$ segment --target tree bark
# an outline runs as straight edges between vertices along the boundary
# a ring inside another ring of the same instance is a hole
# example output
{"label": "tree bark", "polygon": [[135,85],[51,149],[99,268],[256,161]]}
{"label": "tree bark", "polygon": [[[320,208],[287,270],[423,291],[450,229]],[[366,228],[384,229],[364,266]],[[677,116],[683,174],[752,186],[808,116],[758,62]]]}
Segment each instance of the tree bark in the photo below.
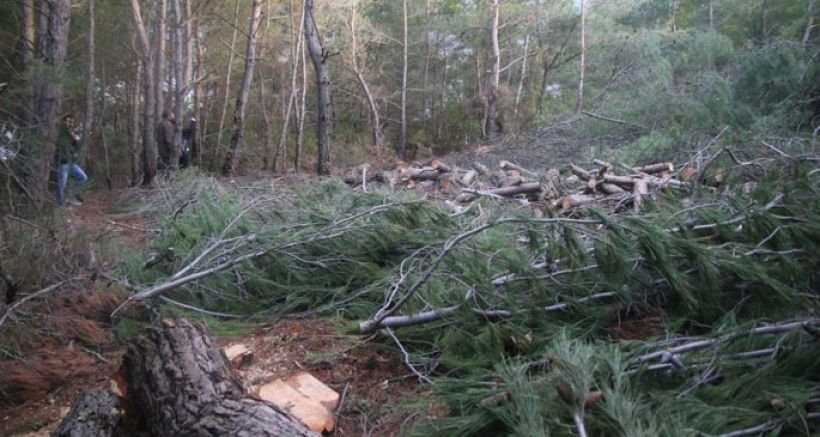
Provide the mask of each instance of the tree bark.
{"label": "tree bark", "polygon": [[165,109],[165,101],[164,88],[166,64],[165,62],[166,56],[166,32],[167,10],[167,0],[154,0],[159,10],[158,19],[156,25],[156,38],[157,47],[154,60],[155,62],[154,69],[154,77],[156,81],[155,91],[156,95],[155,102],[155,114],[162,114]]}
{"label": "tree bark", "polygon": [[118,435],[122,435],[123,431],[121,427],[123,420],[121,407],[119,398],[113,393],[100,387],[81,392],[76,398],[68,414],[61,422],[57,430],[53,433],[51,437],[106,437]]}
{"label": "tree bark", "polygon": [[311,436],[315,435],[293,416],[266,402],[246,395],[243,387],[232,375],[227,359],[222,351],[213,342],[206,328],[181,320],[176,322],[164,321],[162,330],[153,329],[129,346],[123,359],[128,400],[142,414],[137,427],[155,435],[188,435]]}
{"label": "tree bark", "polygon": [[58,436],[118,435],[207,436],[316,436],[301,421],[283,410],[258,398],[247,395],[241,383],[233,377],[228,360],[220,348],[215,345],[206,327],[183,320],[176,321],[164,320],[161,327],[150,328],[147,334],[130,344],[124,356],[118,385],[126,401],[125,418],[121,422],[113,412],[119,406],[115,395],[102,389],[86,392],[78,398],[71,412],[59,427]]}
{"label": "tree bark", "polygon": [[407,91],[408,69],[408,27],[407,0],[402,0],[403,27],[402,52],[402,73],[401,96],[401,114],[399,135],[398,142],[398,155],[403,158],[407,151]]}
{"label": "tree bark", "polygon": [[130,132],[128,144],[131,159],[130,186],[135,187],[141,182],[140,166],[140,157],[138,144],[139,142],[139,133],[140,127],[139,123],[140,103],[140,84],[142,80],[143,62],[138,60],[134,64],[134,80],[130,87],[130,118],[129,122],[130,126]]}
{"label": "tree bark", "polygon": [[330,88],[330,80],[328,70],[326,65],[327,57],[320,42],[314,16],[314,0],[305,0],[304,7],[306,8],[304,29],[307,48],[313,64],[316,76],[317,94],[317,174],[322,175],[330,175],[330,135],[329,128],[331,111]]}
{"label": "tree bark", "polygon": [[252,8],[251,18],[249,26],[245,65],[242,82],[236,104],[230,148],[223,164],[222,172],[224,176],[230,176],[234,173],[239,153],[243,144],[244,134],[244,122],[246,113],[246,109],[249,97],[256,57],[256,35],[261,19],[261,0],[254,0]]}
{"label": "tree bark", "polygon": [[95,15],[95,0],[88,0],[87,10],[88,14],[87,55],[86,90],[85,101],[85,116],[83,122],[83,134],[80,144],[79,159],[82,166],[84,166],[89,150],[94,122],[94,108],[95,72],[95,36],[96,32]]}
{"label": "tree bark", "polygon": [[229,100],[233,61],[235,56],[235,48],[238,30],[239,0],[235,0],[233,29],[226,75],[225,74],[224,99],[217,134],[217,146],[214,151],[214,159],[218,159],[216,155],[222,146],[222,136],[224,127],[225,119],[227,112]]}
{"label": "tree bark", "polygon": [[499,15],[500,0],[492,0],[491,15],[491,25],[490,32],[491,40],[492,58],[493,62],[490,80],[490,86],[486,93],[486,106],[485,133],[488,138],[494,138],[501,134],[503,127],[499,119],[499,97],[500,75],[500,51],[498,39]]}
{"label": "tree bark", "polygon": [[365,95],[371,115],[371,128],[373,145],[379,155],[382,151],[384,142],[379,109],[373,94],[359,64],[359,59],[360,55],[358,47],[358,30],[356,22],[359,14],[358,7],[358,1],[354,0],[351,9],[351,15],[349,23],[349,29],[351,33],[351,61],[354,73]]}
{"label": "tree bark", "polygon": [[154,74],[154,64],[152,48],[145,29],[138,0],[130,0],[133,21],[137,32],[140,45],[143,70],[143,138],[143,186],[153,186],[157,170],[157,147],[155,133],[156,86]]}
{"label": "tree bark", "polygon": [[183,56],[184,48],[187,44],[183,38],[184,34],[185,18],[180,0],[172,0],[172,9],[174,14],[173,39],[173,63],[172,68],[174,85],[173,90],[174,105],[173,108],[176,122],[174,132],[175,161],[172,163],[175,167],[180,160],[182,153],[182,144],[181,144],[183,124],[185,123],[184,110],[185,97],[187,94],[187,83],[188,77],[185,76],[186,67]]}
{"label": "tree bark", "polygon": [[50,164],[57,133],[58,112],[62,102],[62,82],[53,78],[62,78],[64,72],[69,34],[70,0],[55,0],[48,3],[42,1],[38,5],[38,15],[37,42],[38,54],[36,63],[41,65],[32,76],[31,81],[33,92],[32,123],[34,127],[34,143],[21,149],[23,177],[27,193],[36,202],[42,202],[45,198]]}
{"label": "tree bark", "polygon": [[578,93],[578,98],[577,113],[582,113],[584,106],[584,87],[586,46],[585,39],[586,18],[587,10],[587,0],[580,0],[581,15],[580,40],[580,53],[579,70]]}
{"label": "tree bark", "polygon": [[[305,8],[303,7],[301,13],[298,30],[291,35],[291,39],[296,41],[292,44],[291,57],[290,84],[290,89],[288,97],[278,145],[273,161],[272,168],[274,172],[279,172],[286,158],[286,144],[288,128],[290,121],[293,105],[296,100],[297,84],[297,74],[299,70],[300,54],[302,49],[304,30],[305,16]],[[294,2],[291,0],[291,18],[293,15],[293,8]],[[292,24],[292,29],[298,28]]]}

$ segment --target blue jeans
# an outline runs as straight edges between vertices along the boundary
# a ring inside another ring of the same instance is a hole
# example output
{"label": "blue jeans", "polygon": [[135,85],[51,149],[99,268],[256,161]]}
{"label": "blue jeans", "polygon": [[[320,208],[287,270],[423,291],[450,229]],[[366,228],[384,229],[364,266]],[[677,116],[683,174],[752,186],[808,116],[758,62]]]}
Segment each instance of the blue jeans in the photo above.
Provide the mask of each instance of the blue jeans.
{"label": "blue jeans", "polygon": [[87,181],[88,177],[81,167],[77,164],[61,164],[58,166],[58,170],[57,204],[60,206],[64,206],[66,201],[65,196],[65,189],[67,184],[69,172],[76,181],[78,186],[83,182]]}

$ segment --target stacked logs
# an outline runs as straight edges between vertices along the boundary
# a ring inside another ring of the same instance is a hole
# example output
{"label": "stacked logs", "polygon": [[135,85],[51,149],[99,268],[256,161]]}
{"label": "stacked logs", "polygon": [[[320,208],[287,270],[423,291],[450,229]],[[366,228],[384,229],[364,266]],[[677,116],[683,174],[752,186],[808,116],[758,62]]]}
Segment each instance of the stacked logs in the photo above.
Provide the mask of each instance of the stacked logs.
{"label": "stacked logs", "polygon": [[542,214],[548,210],[559,210],[568,215],[580,208],[594,206],[612,211],[622,211],[627,209],[642,210],[647,198],[662,189],[686,189],[690,184],[676,177],[674,166],[671,162],[658,163],[636,167],[618,166],[625,171],[616,172],[613,164],[599,160],[593,161],[597,168],[588,170],[571,162],[563,171],[553,168],[542,173],[533,171],[506,160],[500,161],[498,169],[492,170],[479,163],[474,163],[471,169],[454,168],[437,159],[424,164],[408,164],[400,161],[393,170],[368,173],[369,167],[361,167],[345,172],[344,181],[357,189],[367,191],[369,184],[389,184],[391,188],[420,189],[442,201],[455,213],[463,211],[469,203],[482,196],[499,199],[516,199],[528,205],[537,214]]}

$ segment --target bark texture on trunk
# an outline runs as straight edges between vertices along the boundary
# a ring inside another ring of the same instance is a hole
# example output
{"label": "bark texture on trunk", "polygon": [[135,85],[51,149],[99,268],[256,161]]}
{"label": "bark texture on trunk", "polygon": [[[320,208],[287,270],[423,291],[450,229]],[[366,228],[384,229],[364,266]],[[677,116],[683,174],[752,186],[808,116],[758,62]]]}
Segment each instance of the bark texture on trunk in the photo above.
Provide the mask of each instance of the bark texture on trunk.
{"label": "bark texture on trunk", "polygon": [[[114,395],[105,390],[96,390],[79,397],[71,411],[60,426],[58,436],[121,435],[195,436],[316,436],[301,421],[280,408],[247,394],[243,386],[232,374],[228,360],[222,350],[214,343],[209,331],[203,325],[193,324],[185,320],[164,320],[161,326],[150,328],[146,334],[130,344],[124,356],[120,376],[120,389],[125,392],[125,414],[121,421],[117,410],[122,406]],[[90,428],[94,423],[98,425],[97,432]],[[102,432],[110,428],[112,433]]]}
{"label": "bark texture on trunk", "polygon": [[123,421],[122,412],[118,396],[110,391],[100,388],[94,388],[80,393],[75,399],[72,408],[51,437],[104,437],[113,436],[122,431],[120,427]]}
{"label": "bark texture on trunk", "polygon": [[316,73],[317,95],[317,105],[318,109],[317,120],[317,174],[322,175],[330,175],[330,117],[331,113],[330,86],[330,80],[328,70],[325,64],[327,59],[318,36],[318,30],[314,18],[313,0],[305,0],[305,25],[304,29],[306,44]]}
{"label": "bark texture on trunk", "polygon": [[252,14],[249,26],[244,73],[236,105],[233,126],[233,133],[231,138],[230,149],[224,161],[222,172],[224,176],[229,176],[234,173],[239,157],[238,155],[242,147],[244,138],[244,122],[247,105],[250,95],[250,91],[256,58],[256,34],[260,24],[261,18],[261,0],[254,0],[252,8]]}

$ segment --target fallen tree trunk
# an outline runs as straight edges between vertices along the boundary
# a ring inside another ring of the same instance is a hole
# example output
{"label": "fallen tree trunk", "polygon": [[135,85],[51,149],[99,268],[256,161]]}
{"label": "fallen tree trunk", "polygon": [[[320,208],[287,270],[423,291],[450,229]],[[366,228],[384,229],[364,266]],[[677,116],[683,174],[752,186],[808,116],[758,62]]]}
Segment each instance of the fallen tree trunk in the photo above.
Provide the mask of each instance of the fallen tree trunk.
{"label": "fallen tree trunk", "polygon": [[[291,414],[258,398],[247,395],[241,383],[233,377],[226,357],[219,347],[214,344],[207,329],[184,320],[174,321],[165,320],[160,328],[151,328],[148,333],[131,344],[126,352],[118,379],[125,382],[119,386],[125,400],[127,422],[130,428],[125,434],[136,435],[167,435],[310,436],[317,435]],[[89,411],[97,411],[111,399],[103,393],[81,398],[60,427],[63,436],[86,435],[110,435],[87,432],[89,420],[83,416]],[[112,419],[100,414],[100,423],[107,425]]]}

